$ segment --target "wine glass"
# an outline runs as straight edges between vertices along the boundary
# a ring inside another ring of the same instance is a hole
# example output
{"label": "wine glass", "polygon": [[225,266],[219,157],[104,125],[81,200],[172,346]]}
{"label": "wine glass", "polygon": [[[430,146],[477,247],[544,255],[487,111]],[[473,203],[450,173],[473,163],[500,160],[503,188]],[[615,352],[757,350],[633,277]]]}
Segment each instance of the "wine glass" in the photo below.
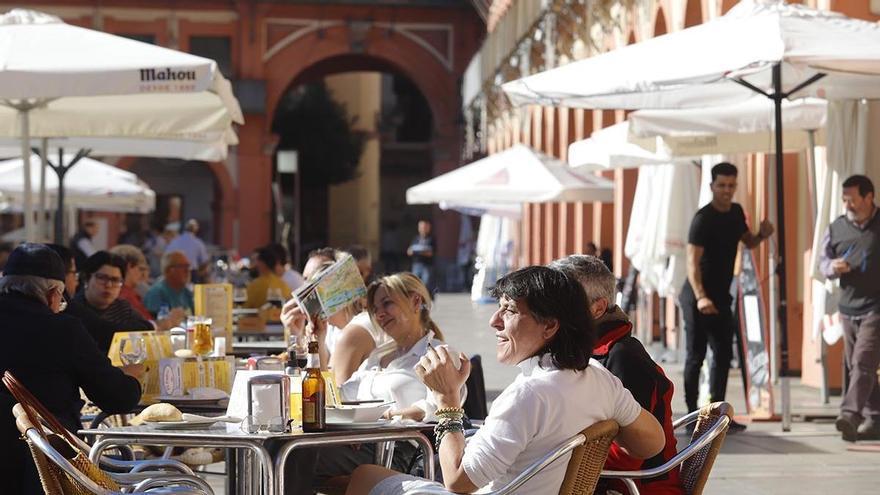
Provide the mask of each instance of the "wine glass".
{"label": "wine glass", "polygon": [[[132,365],[141,364],[145,362],[147,358],[147,351],[145,339],[140,335],[129,335],[120,340],[119,349],[119,355],[123,365]],[[148,375],[144,373],[141,384],[142,390],[146,391],[148,384]]]}
{"label": "wine glass", "polygon": [[121,340],[119,346],[119,353],[121,361],[125,365],[141,364],[146,360],[147,356],[146,342],[142,336],[138,335],[129,335]]}

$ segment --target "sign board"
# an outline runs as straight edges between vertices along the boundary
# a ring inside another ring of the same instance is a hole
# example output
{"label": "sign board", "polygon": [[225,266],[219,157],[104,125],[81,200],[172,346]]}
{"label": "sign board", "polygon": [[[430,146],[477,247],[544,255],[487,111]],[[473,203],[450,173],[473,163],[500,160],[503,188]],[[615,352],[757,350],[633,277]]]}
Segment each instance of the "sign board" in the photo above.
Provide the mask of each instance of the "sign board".
{"label": "sign board", "polygon": [[738,327],[740,348],[743,359],[746,402],[747,411],[754,419],[771,419],[774,415],[774,398],[772,386],[768,344],[769,340],[769,331],[764,312],[759,278],[750,249],[742,249],[742,268],[739,278],[739,288],[737,300],[739,323]]}
{"label": "sign board", "polygon": [[229,284],[196,284],[194,288],[194,307],[196,315],[212,318],[212,332],[215,338],[219,336],[225,337],[226,352],[231,353],[233,340],[233,286]]}
{"label": "sign board", "polygon": [[159,361],[160,391],[162,396],[185,396],[191,388],[200,387],[215,388],[229,393],[232,389],[233,380],[235,373],[235,367],[234,358],[230,356],[224,357],[208,357],[201,360],[194,358],[166,358]]}

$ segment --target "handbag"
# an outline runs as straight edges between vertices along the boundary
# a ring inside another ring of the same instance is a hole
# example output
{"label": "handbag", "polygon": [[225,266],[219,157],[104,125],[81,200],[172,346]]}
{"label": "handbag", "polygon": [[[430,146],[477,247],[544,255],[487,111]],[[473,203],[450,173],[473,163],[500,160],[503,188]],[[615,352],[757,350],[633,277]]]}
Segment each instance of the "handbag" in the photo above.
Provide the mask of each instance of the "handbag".
{"label": "handbag", "polygon": [[[45,406],[28,391],[10,372],[5,371],[2,382],[19,403],[30,422],[42,437],[78,471],[104,489],[117,492],[121,491],[121,487],[105,472],[88,458],[86,454],[76,447],[78,441],[71,432],[64,427]],[[35,446],[27,442],[37,465],[41,480],[48,493],[54,492],[59,488],[63,495],[88,495],[94,492],[79,482],[65,470],[53,462],[46,462],[45,456]]]}

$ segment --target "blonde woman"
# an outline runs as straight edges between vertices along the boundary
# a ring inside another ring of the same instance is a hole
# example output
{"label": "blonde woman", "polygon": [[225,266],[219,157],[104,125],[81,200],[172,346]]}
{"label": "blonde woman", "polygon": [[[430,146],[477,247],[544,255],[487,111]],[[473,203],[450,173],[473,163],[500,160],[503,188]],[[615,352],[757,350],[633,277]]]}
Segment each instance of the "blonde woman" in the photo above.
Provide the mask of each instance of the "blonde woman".
{"label": "blonde woman", "polygon": [[[340,386],[344,400],[382,400],[396,402],[386,417],[399,416],[410,419],[430,421],[435,418],[436,406],[428,390],[415,373],[414,368],[431,347],[437,347],[443,344],[441,331],[430,317],[431,300],[427,289],[417,277],[410,273],[398,273],[381,278],[369,286],[367,293],[367,310],[373,324],[388,334],[392,340],[375,348],[360,365],[350,378]],[[285,467],[290,484],[286,491],[297,495],[314,493],[315,486],[330,478],[349,474],[360,465],[371,463],[375,457],[375,444],[366,444],[357,449],[346,447],[329,447],[296,451]],[[391,466],[398,471],[405,471],[417,449],[406,442],[398,442]],[[463,386],[459,390],[462,403],[467,389]]]}
{"label": "blonde woman", "polygon": [[430,348],[443,345],[443,334],[430,316],[431,298],[425,285],[413,273],[404,272],[383,277],[370,285],[367,294],[367,309],[372,323],[386,333],[392,340],[375,348],[346,382],[340,387],[346,400],[360,400],[381,399],[394,402],[395,406],[387,413],[388,417],[399,416],[420,421],[433,419],[434,406],[427,388],[416,376],[414,368]]}
{"label": "blonde woman", "polygon": [[[327,325],[312,329],[319,341],[323,343],[321,347],[322,368],[329,368],[333,372],[336,383],[345,383],[375,349],[391,340],[389,336],[374,324],[365,308],[366,298],[352,302],[326,320]],[[293,298],[284,305],[282,312],[282,321],[292,335],[304,335],[306,318]],[[324,261],[313,269],[312,277],[316,276],[334,264],[332,261]]]}

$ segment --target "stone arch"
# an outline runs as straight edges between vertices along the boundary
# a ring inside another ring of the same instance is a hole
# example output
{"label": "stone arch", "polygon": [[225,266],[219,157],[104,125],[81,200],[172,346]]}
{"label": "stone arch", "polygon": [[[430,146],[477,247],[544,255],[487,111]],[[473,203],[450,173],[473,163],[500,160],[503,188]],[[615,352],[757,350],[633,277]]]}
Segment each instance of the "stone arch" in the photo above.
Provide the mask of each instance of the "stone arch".
{"label": "stone arch", "polygon": [[[363,42],[363,52],[353,53],[347,25],[340,25],[307,32],[282,48],[270,53],[270,57],[264,61],[267,84],[267,116],[274,115],[278,105],[286,91],[311,67],[325,60],[337,57],[360,55],[381,61],[411,80],[420,90],[428,102],[433,115],[435,133],[446,137],[454,126],[458,113],[456,78],[433,54],[409,38],[394,32],[384,32],[374,28],[366,36]],[[267,126],[272,123],[267,118]]]}
{"label": "stone arch", "polygon": [[[237,189],[226,165],[222,162],[200,162],[205,164],[212,174],[215,180],[216,189],[219,197],[215,197],[212,207],[215,218],[216,237],[215,241],[224,246],[230,246],[234,245],[233,227],[238,206]],[[119,159],[114,165],[118,168],[129,171],[133,168],[139,157],[126,156]]]}

